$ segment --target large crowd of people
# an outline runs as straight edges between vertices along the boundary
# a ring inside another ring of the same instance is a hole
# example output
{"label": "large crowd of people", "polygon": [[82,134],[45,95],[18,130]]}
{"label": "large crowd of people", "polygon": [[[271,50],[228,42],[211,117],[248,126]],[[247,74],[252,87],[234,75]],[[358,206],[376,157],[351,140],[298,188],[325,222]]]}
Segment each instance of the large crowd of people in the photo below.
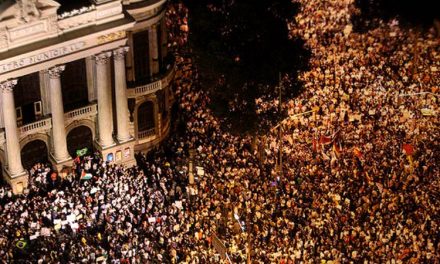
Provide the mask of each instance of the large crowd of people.
{"label": "large crowd of people", "polygon": [[[300,96],[285,103],[284,108],[290,116],[282,125],[284,131],[281,145],[276,132],[264,139],[268,146],[265,150],[270,160],[276,160],[280,148],[283,153],[283,174],[285,188],[293,189],[293,194],[283,192],[274,205],[293,198],[293,215],[278,218],[282,222],[290,219],[303,220],[299,227],[293,227],[295,237],[289,243],[294,254],[286,247],[278,251],[297,260],[311,261],[317,259],[336,262],[348,261],[382,263],[392,262],[435,263],[439,260],[440,249],[439,216],[440,205],[438,188],[440,184],[438,161],[440,157],[439,147],[438,96],[439,74],[437,69],[439,56],[439,41],[433,29],[421,32],[414,29],[400,27],[397,18],[387,23],[382,22],[376,29],[356,34],[350,23],[352,14],[358,12],[351,1],[299,1],[302,9],[291,26],[292,37],[303,37],[312,53],[310,70],[300,75],[300,80],[305,84],[304,91]],[[260,111],[272,111],[276,104],[261,101]],[[268,218],[267,227],[274,220]]]}
{"label": "large crowd of people", "polygon": [[[397,20],[382,24],[374,30],[358,33],[351,29],[350,15],[357,11],[351,0],[341,1],[298,0],[302,9],[290,26],[292,37],[302,37],[313,54],[309,70],[299,75],[305,90],[297,97],[282,104],[289,117],[282,124],[282,141],[277,130],[256,137],[235,135],[222,129],[221,123],[208,107],[210,96],[198,83],[198,72],[190,56],[179,56],[179,49],[186,45],[188,29],[186,8],[181,4],[171,5],[167,12],[170,46],[176,49],[177,74],[175,78],[176,98],[184,130],[171,135],[169,140],[152,152],[137,155],[137,166],[129,168],[104,162],[98,153],[76,158],[72,170],[64,175],[55,173],[46,165],[37,165],[32,171],[32,185],[24,196],[14,197],[7,188],[0,188],[0,259],[7,262],[20,261],[34,263],[230,263],[245,263],[249,257],[255,263],[438,263],[440,254],[440,222],[439,123],[438,119],[439,51],[438,39],[432,31],[417,32],[409,28],[400,28]],[[277,111],[278,101],[265,96],[257,100],[260,115],[268,111]],[[218,244],[213,240],[222,240],[229,258],[221,258]]]}

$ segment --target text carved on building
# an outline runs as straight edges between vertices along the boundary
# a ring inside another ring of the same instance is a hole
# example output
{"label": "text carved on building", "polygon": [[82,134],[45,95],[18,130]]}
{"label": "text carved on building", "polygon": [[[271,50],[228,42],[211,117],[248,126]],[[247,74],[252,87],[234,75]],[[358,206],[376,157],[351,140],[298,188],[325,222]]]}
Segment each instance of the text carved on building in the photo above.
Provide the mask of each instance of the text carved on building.
{"label": "text carved on building", "polygon": [[3,64],[0,65],[0,73],[3,73],[15,70],[27,66],[45,61],[68,54],[72,53],[81,49],[86,46],[86,42],[83,41],[62,47],[61,47],[44,52],[28,57],[22,58],[18,60]]}

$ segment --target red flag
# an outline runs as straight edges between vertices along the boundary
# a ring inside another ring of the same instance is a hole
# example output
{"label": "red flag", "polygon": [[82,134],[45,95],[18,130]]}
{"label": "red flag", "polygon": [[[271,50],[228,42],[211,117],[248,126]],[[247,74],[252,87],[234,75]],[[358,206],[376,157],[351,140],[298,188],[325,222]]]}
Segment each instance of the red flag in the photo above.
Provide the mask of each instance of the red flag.
{"label": "red flag", "polygon": [[363,157],[363,155],[359,148],[355,147],[354,149],[353,147],[353,153],[356,157],[361,158]]}
{"label": "red flag", "polygon": [[402,148],[404,153],[407,155],[413,155],[414,151],[414,146],[410,144],[403,144]]}
{"label": "red flag", "polygon": [[313,147],[312,148],[313,152],[316,152],[317,150],[317,143],[318,143],[316,139],[314,137],[312,140]]}
{"label": "red flag", "polygon": [[327,136],[321,135],[320,140],[319,138],[319,143],[322,144],[327,145],[325,144],[330,144],[332,140],[332,138]]}

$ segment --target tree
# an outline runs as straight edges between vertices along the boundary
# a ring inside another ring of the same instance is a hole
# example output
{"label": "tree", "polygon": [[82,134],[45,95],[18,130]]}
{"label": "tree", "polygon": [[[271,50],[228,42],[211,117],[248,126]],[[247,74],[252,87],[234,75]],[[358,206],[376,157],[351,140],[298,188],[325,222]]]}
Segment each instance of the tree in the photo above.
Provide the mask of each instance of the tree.
{"label": "tree", "polygon": [[[208,0],[204,1],[188,0],[186,4],[189,8],[190,40],[200,72],[202,85],[209,88],[212,93],[213,105],[216,112],[229,120],[228,124],[243,131],[255,130],[258,119],[255,113],[255,98],[265,94],[274,92],[273,86],[277,84],[279,73],[288,74],[293,82],[295,84],[298,71],[303,70],[308,65],[309,52],[305,50],[301,39],[290,39],[287,24],[294,16],[298,12],[299,4],[294,4],[289,0]],[[286,95],[291,96],[298,92],[300,85],[293,85],[284,91]],[[227,106],[234,102],[245,106],[234,113]]]}
{"label": "tree", "polygon": [[355,30],[360,32],[372,29],[378,26],[378,19],[383,20],[387,22],[392,19],[398,18],[400,23],[405,26],[411,26],[428,27],[432,26],[433,20],[440,17],[438,10],[436,1],[426,0],[409,1],[393,0],[356,0],[355,3],[356,7],[360,10],[360,14],[353,15],[352,20]]}

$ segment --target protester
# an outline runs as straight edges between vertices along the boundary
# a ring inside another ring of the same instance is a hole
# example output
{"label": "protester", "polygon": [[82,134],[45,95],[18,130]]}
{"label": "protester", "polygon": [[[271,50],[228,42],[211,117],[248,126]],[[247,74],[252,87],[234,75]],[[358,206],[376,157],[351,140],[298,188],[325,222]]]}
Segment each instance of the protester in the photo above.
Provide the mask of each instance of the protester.
{"label": "protester", "polygon": [[[300,0],[301,11],[296,18],[296,24],[290,25],[292,36],[305,37],[307,46],[312,52],[310,70],[299,75],[305,86],[304,92],[296,98],[283,103],[283,109],[292,117],[283,122],[282,142],[278,140],[278,130],[256,137],[234,135],[220,127],[222,120],[217,119],[209,108],[209,93],[200,88],[197,69],[189,56],[176,56],[175,93],[184,130],[174,134],[159,149],[137,156],[137,166],[128,168],[106,162],[96,153],[76,158],[70,173],[65,176],[54,173],[47,165],[37,165],[33,168],[29,193],[15,198],[8,188],[0,188],[0,259],[11,262],[23,259],[33,263],[87,263],[91,262],[126,263],[226,263],[226,259],[220,259],[215,239],[222,240],[232,263],[245,263],[250,248],[252,263],[438,263],[440,254],[439,147],[438,96],[438,41],[430,31],[417,33],[419,41],[415,45],[414,30],[400,27],[397,20],[382,24],[377,29],[361,33],[350,32],[350,16],[357,11],[351,1],[318,1]],[[186,8],[181,4],[170,5],[167,12],[170,46],[179,55],[186,46],[188,29]],[[277,113],[278,102],[273,96],[257,98],[258,113],[263,116],[268,112]],[[282,152],[282,170],[278,165],[280,148]],[[194,173],[195,185],[188,184]]]}

